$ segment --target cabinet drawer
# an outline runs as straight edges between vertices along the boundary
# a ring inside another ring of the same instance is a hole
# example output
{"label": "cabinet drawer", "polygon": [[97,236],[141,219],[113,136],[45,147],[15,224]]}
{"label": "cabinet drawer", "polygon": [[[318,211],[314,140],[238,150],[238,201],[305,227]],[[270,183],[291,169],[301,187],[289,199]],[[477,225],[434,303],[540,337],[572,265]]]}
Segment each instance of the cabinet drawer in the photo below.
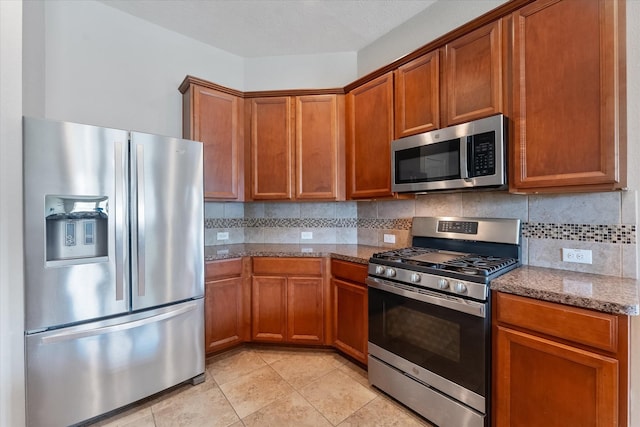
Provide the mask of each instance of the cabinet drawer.
{"label": "cabinet drawer", "polygon": [[509,324],[526,329],[614,353],[618,352],[618,317],[614,315],[590,310],[553,303],[497,292],[495,305],[497,322]]}
{"label": "cabinet drawer", "polygon": [[359,264],[345,261],[337,260],[332,260],[331,265],[332,274],[334,277],[341,278],[357,283],[364,284],[368,273],[366,264]]}
{"label": "cabinet drawer", "polygon": [[297,258],[261,257],[253,257],[253,275],[322,275],[322,268],[323,260],[320,258]]}
{"label": "cabinet drawer", "polygon": [[215,280],[227,277],[241,276],[242,272],[242,258],[231,259],[208,262],[205,265],[205,280]]}

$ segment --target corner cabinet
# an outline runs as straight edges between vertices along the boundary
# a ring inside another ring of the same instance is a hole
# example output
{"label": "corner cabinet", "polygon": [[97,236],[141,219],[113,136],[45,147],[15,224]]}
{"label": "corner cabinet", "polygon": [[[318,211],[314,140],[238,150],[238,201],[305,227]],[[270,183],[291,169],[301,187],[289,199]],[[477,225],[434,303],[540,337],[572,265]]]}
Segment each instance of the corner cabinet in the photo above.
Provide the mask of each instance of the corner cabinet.
{"label": "corner cabinet", "polygon": [[183,137],[203,142],[204,157],[204,200],[244,200],[244,102],[243,98],[226,91],[213,89],[211,84],[204,82],[197,84],[198,80],[187,77],[180,87],[183,97]]}
{"label": "corner cabinet", "polygon": [[252,159],[251,176],[252,199],[260,200],[344,200],[344,96],[332,94],[254,98],[250,100],[251,144]]}
{"label": "corner cabinet", "polygon": [[297,258],[253,257],[252,295],[252,340],[256,342],[271,342],[325,345],[325,311],[324,296],[327,292],[327,281],[324,276],[326,258]]}
{"label": "corner cabinet", "polygon": [[206,353],[213,353],[233,347],[249,340],[250,336],[250,277],[249,273],[250,265],[250,257],[207,262],[205,266],[205,349]]}
{"label": "corner cabinet", "polygon": [[513,147],[511,159],[511,191],[525,193],[544,192],[599,191],[623,188],[626,184],[626,161],[625,2],[616,0],[537,0],[512,14],[513,42]]}
{"label": "corner cabinet", "polygon": [[504,427],[521,425],[542,426],[626,426],[628,417],[628,354],[629,328],[627,316],[610,314],[496,292],[493,296],[493,405],[493,427]]}
{"label": "corner cabinet", "polygon": [[394,138],[393,87],[393,72],[389,72],[350,91],[347,95],[347,198],[356,199],[392,196],[391,185],[390,143]]}
{"label": "corner cabinet", "polygon": [[368,360],[368,292],[366,282],[367,272],[367,264],[359,264],[335,259],[331,261],[333,304],[333,325],[334,347],[363,364],[366,365]]}
{"label": "corner cabinet", "polygon": [[266,97],[250,99],[251,111],[250,119],[251,127],[251,197],[255,200],[271,199],[284,200],[293,200],[293,161],[294,157],[293,144],[293,104],[290,97]]}

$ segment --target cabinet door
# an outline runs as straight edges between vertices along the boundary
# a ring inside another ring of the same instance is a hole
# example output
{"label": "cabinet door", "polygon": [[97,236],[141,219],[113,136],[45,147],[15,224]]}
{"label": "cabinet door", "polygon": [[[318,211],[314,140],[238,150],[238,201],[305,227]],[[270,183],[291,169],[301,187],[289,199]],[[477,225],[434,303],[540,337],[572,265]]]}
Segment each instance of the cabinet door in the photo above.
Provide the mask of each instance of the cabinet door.
{"label": "cabinet door", "polygon": [[244,152],[242,140],[243,112],[243,100],[236,96],[196,85],[192,85],[189,92],[184,94],[187,100],[191,97],[190,117],[184,117],[183,137],[203,142],[204,146],[204,196],[206,200],[244,200],[243,189],[244,184],[243,173]]}
{"label": "cabinet door", "polygon": [[344,163],[343,159],[344,141],[343,123],[344,111],[344,96],[332,95],[311,95],[295,97],[295,112],[296,124],[295,129],[296,175],[296,199],[312,199],[335,200],[344,199]]}
{"label": "cabinet door", "polygon": [[396,69],[395,96],[394,101],[395,111],[395,139],[440,128],[440,84],[439,49],[420,57]]}
{"label": "cabinet door", "polygon": [[286,335],[287,280],[286,277],[268,276],[254,276],[252,280],[252,338],[256,341],[281,342],[285,341]]}
{"label": "cabinet door", "polygon": [[618,360],[525,333],[498,326],[496,330],[496,351],[493,368],[495,377],[494,397],[494,425],[499,427],[516,426],[546,426],[551,427],[582,426],[618,426]]}
{"label": "cabinet door", "polygon": [[251,99],[251,113],[252,197],[257,200],[271,199],[288,200],[292,199],[293,195],[292,185],[294,152],[292,143],[293,139],[293,120],[292,102],[289,97],[268,97]]}
{"label": "cabinet door", "polygon": [[347,98],[347,176],[348,199],[392,196],[391,185],[390,144],[393,139],[393,73],[388,73],[349,92]]}
{"label": "cabinet door", "polygon": [[333,279],[334,305],[334,335],[335,337],[334,346],[364,364],[367,364],[368,320],[368,311],[367,290],[366,285],[353,283],[337,279]]}
{"label": "cabinet door", "polygon": [[512,190],[524,192],[540,191],[603,190],[623,187],[626,180],[626,121],[624,41],[624,2],[613,0],[550,1],[539,0],[522,8],[513,14],[513,94],[514,146],[512,160]]}
{"label": "cabinet door", "polygon": [[443,101],[444,127],[488,116],[502,112],[503,101],[502,68],[502,40],[501,21],[498,20],[453,41],[444,46],[444,97]]}
{"label": "cabinet door", "polygon": [[221,350],[240,343],[244,341],[243,302],[243,278],[238,277],[221,280],[206,282],[205,298],[205,348],[207,353]]}
{"label": "cabinet door", "polygon": [[297,277],[289,277],[287,285],[287,337],[289,342],[305,343],[310,344],[323,344],[323,325],[324,321],[323,310],[323,278]]}

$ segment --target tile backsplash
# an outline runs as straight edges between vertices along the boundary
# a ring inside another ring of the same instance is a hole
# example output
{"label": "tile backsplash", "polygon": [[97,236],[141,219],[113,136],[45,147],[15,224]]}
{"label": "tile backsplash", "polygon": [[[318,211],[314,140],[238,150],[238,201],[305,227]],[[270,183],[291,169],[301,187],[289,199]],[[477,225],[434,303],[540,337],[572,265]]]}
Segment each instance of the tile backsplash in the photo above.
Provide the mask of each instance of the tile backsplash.
{"label": "tile backsplash", "polygon": [[[624,277],[638,278],[636,245],[637,203],[636,191],[558,195],[515,195],[504,192],[442,193],[422,195],[409,199],[382,201],[290,203],[285,202],[205,203],[205,241],[207,245],[222,245],[238,243],[297,243],[361,244],[384,247],[402,247],[410,245],[411,219],[415,216],[452,216],[517,218],[522,221],[522,256],[524,264]],[[579,264],[562,262],[562,248],[589,249],[593,251],[593,264]],[[385,243],[385,235],[392,235],[396,243]],[[219,235],[228,239],[218,240]]]}

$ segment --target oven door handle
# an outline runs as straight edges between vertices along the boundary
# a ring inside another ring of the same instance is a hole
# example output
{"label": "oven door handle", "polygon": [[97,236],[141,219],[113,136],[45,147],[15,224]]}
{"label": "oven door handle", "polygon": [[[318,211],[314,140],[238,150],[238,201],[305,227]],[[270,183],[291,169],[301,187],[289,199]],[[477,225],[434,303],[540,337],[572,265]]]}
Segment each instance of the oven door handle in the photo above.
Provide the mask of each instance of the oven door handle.
{"label": "oven door handle", "polygon": [[432,291],[426,290],[422,292],[417,292],[397,286],[381,279],[371,277],[367,277],[366,284],[370,287],[401,296],[412,299],[443,307],[473,315],[478,317],[485,318],[487,313],[486,307],[488,304],[450,296],[442,296]]}

